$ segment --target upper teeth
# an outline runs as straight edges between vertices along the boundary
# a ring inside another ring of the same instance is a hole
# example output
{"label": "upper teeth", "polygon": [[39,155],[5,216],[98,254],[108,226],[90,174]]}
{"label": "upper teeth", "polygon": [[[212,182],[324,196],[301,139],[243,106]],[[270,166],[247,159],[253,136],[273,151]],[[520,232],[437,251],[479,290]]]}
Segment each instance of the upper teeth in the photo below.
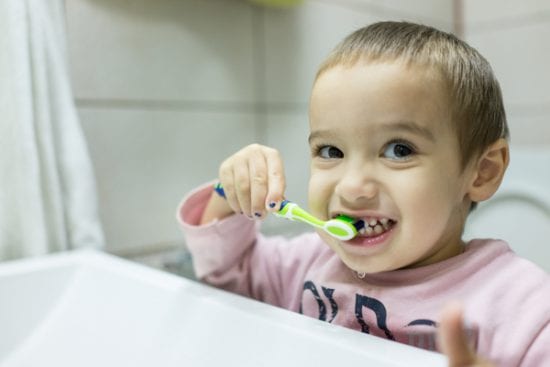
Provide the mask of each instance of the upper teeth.
{"label": "upper teeth", "polygon": [[[365,234],[369,235],[374,233],[379,234],[386,230],[390,228],[394,222],[394,221],[388,218],[365,217],[365,218],[360,219],[364,224],[363,228],[359,231],[361,234]],[[338,215],[334,216],[337,217]]]}
{"label": "upper teeth", "polygon": [[391,220],[388,218],[379,218],[381,219],[373,218],[369,218],[371,219],[366,218],[362,220],[366,225],[367,226],[375,227],[378,225],[382,225],[380,226],[385,227],[389,225]]}
{"label": "upper teeth", "polygon": [[363,218],[364,225],[359,232],[364,235],[369,236],[373,234],[381,234],[384,230],[388,230],[391,226],[393,222],[390,218],[381,218],[379,219],[375,218]]}

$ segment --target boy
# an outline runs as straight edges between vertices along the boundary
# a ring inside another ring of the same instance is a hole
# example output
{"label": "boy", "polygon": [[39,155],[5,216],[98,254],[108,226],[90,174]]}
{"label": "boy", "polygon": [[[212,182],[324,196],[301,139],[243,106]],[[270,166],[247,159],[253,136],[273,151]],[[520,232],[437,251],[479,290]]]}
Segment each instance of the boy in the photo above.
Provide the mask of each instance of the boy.
{"label": "boy", "polygon": [[[322,220],[344,214],[364,221],[367,227],[354,240],[339,241],[322,232],[302,235],[292,239],[267,238],[258,233],[256,223],[245,218],[264,218],[267,212],[277,210],[284,196],[284,167],[277,151],[260,145],[249,145],[222,163],[219,174],[227,199],[212,194],[211,186],[198,189],[185,200],[179,213],[198,277],[216,286],[333,323],[412,345],[418,337],[440,325],[438,347],[448,356],[450,365],[492,365],[487,360],[499,366],[539,366],[550,357],[550,292],[548,274],[516,256],[502,240],[473,240],[466,244],[461,238],[467,216],[477,203],[491,197],[500,184],[509,160],[508,133],[500,89],[486,60],[473,49],[450,34],[412,23],[380,22],[358,30],[342,41],[318,70],[310,101],[310,128],[311,166],[309,188],[309,209]],[[472,350],[462,326],[462,313],[474,328],[468,329],[478,354]],[[432,349],[434,341],[429,338],[420,344]],[[449,302],[459,299],[463,307]]]}

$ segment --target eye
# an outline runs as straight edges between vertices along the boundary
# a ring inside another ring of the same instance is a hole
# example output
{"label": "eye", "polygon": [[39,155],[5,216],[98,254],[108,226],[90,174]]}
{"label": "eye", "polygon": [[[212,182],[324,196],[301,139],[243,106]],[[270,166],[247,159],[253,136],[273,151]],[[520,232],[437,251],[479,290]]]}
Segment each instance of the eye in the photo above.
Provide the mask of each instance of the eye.
{"label": "eye", "polygon": [[415,149],[409,144],[405,142],[390,142],[386,147],[383,153],[384,157],[394,160],[405,160],[415,153]]}
{"label": "eye", "polygon": [[327,145],[326,146],[322,146],[318,148],[318,153],[317,153],[321,158],[328,159],[343,158],[344,156],[343,152],[339,149],[333,146]]}

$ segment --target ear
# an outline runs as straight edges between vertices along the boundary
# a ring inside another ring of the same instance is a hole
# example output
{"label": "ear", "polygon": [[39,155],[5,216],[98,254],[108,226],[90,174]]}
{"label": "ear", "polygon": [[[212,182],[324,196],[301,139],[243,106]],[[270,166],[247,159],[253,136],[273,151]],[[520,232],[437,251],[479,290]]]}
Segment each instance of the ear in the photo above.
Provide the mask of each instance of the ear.
{"label": "ear", "polygon": [[487,148],[483,154],[479,158],[473,167],[474,170],[469,190],[469,197],[474,202],[479,202],[489,199],[497,190],[501,183],[509,162],[509,147],[508,143],[505,139],[501,138]]}

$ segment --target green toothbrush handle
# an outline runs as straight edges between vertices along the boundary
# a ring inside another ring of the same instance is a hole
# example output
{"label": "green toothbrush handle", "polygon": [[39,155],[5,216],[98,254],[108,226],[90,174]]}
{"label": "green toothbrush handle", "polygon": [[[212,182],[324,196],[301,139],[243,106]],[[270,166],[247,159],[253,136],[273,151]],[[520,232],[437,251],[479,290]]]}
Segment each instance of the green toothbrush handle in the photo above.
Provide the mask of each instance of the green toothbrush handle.
{"label": "green toothbrush handle", "polygon": [[324,228],[325,221],[320,220],[301,208],[295,203],[291,202],[286,202],[282,209],[281,209],[273,215],[295,221],[299,221],[313,226],[319,228]]}
{"label": "green toothbrush handle", "polygon": [[284,202],[283,207],[277,212],[274,215],[291,220],[305,223],[322,230],[334,237],[341,240],[349,240],[356,236],[358,232],[354,224],[353,218],[341,215],[334,219],[326,221],[321,220],[313,216],[293,202]]}
{"label": "green toothbrush handle", "polygon": [[[347,240],[351,239],[357,235],[358,231],[354,223],[355,219],[341,215],[334,219],[326,221],[321,220],[312,215],[297,205],[296,203],[285,200],[281,204],[280,209],[273,214],[279,217],[294,221],[301,222],[323,230],[335,238],[342,240]],[[214,186],[214,190],[221,196],[225,198],[225,193],[221,184],[219,183]]]}

